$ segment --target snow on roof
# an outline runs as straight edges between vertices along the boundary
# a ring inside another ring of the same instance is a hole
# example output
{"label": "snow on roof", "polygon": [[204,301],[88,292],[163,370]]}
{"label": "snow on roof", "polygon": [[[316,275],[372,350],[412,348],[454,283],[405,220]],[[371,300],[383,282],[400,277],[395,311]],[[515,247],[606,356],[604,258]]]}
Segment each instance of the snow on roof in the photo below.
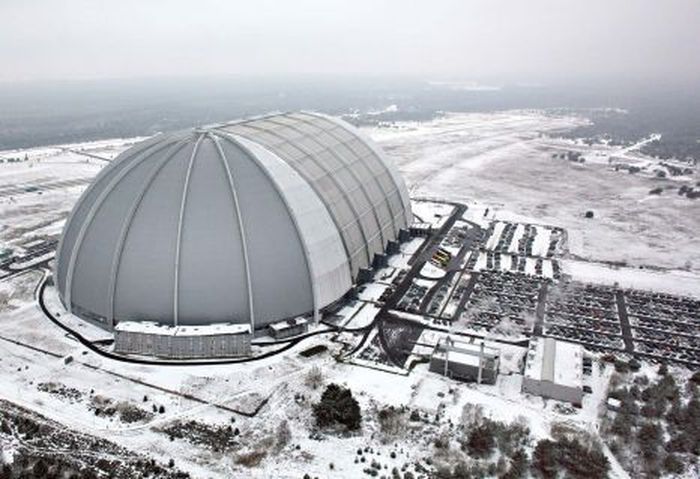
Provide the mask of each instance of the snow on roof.
{"label": "snow on roof", "polygon": [[[479,357],[481,349],[482,341],[478,342],[469,342],[450,339],[451,344],[447,342],[447,338],[441,338],[433,354],[434,357],[441,359],[447,358],[449,362],[475,366],[479,366]],[[500,350],[496,348],[484,345],[484,358],[489,359],[500,356]]]}
{"label": "snow on roof", "polygon": [[532,341],[527,356],[527,361],[524,376],[537,381],[546,381],[565,386],[582,388],[583,350],[581,345],[556,340],[552,338],[540,338]]}
{"label": "snow on roof", "polygon": [[270,324],[268,327],[276,331],[281,331],[293,327],[306,324],[309,321],[305,318],[301,317],[289,319]]}
{"label": "snow on roof", "polygon": [[411,227],[417,229],[421,229],[428,230],[433,228],[433,224],[426,222],[421,222],[417,221],[413,223],[412,222]]}
{"label": "snow on roof", "polygon": [[241,334],[250,334],[250,324],[219,323],[199,326],[176,326],[164,325],[150,321],[143,322],[131,321],[124,321],[118,323],[115,327],[115,331],[159,335],[182,336],[203,336]]}

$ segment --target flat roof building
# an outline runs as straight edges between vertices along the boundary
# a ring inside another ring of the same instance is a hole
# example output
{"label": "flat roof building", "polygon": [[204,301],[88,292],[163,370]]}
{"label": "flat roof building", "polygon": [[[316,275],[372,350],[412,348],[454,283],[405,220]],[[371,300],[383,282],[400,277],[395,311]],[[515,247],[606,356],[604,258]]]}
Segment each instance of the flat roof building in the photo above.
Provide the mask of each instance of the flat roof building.
{"label": "flat roof building", "polygon": [[250,355],[251,330],[249,325],[241,324],[222,323],[200,326],[174,326],[161,325],[154,322],[139,322],[125,321],[117,324],[114,329],[115,335],[114,351],[121,354],[131,354],[155,356],[164,358],[175,359],[217,358],[243,356]]}
{"label": "flat roof building", "polygon": [[447,336],[440,339],[433,350],[430,361],[430,371],[456,379],[481,383],[495,384],[498,373],[500,360],[500,350],[486,345],[484,341],[472,342],[461,340],[456,340]]}
{"label": "flat roof building", "polygon": [[583,394],[583,346],[550,338],[536,338],[531,341],[527,355],[522,388],[523,392],[570,403],[577,405],[581,405]]}

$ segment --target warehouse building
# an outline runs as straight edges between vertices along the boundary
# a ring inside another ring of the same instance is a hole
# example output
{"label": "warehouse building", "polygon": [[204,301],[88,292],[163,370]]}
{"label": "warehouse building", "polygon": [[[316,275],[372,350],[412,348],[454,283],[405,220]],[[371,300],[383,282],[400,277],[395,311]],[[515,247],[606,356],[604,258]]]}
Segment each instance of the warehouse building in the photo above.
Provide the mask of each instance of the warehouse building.
{"label": "warehouse building", "polygon": [[571,403],[577,405],[581,405],[583,396],[583,358],[584,352],[582,346],[549,338],[536,338],[531,341],[527,355],[522,388],[522,392]]}
{"label": "warehouse building", "polygon": [[386,249],[407,236],[412,217],[407,189],[395,167],[371,141],[345,122],[317,113],[300,112],[273,115],[156,136],[130,148],[105,167],[79,199],[67,221],[58,248],[54,278],[62,302],[69,312],[112,331],[120,322],[149,322],[172,327],[228,323],[249,325],[251,335],[283,320],[304,316],[319,320],[324,310],[338,303],[360,278],[368,275],[374,264],[383,264]]}
{"label": "warehouse building", "polygon": [[227,357],[244,356],[250,354],[250,326],[243,324],[215,324],[203,326],[166,326],[151,322],[139,322],[125,321],[117,324],[114,329],[115,335],[114,351],[121,354],[134,354],[154,356],[171,359],[220,358]]}
{"label": "warehouse building", "polygon": [[470,342],[459,340],[454,340],[448,336],[439,340],[431,354],[429,371],[460,380],[480,383],[495,384],[499,370],[500,350],[485,345],[484,341]]}

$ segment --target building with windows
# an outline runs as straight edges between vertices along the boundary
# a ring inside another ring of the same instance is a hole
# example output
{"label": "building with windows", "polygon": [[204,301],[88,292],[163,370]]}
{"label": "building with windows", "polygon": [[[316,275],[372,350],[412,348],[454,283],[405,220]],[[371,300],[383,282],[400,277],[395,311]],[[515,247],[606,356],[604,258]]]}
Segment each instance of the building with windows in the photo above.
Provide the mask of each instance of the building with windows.
{"label": "building with windows", "polygon": [[170,359],[224,358],[228,357],[245,356],[250,354],[251,338],[249,325],[241,324],[214,324],[202,326],[167,326],[150,322],[139,322],[125,321],[117,324],[114,329],[115,338],[114,351],[121,354],[133,354],[153,356]]}

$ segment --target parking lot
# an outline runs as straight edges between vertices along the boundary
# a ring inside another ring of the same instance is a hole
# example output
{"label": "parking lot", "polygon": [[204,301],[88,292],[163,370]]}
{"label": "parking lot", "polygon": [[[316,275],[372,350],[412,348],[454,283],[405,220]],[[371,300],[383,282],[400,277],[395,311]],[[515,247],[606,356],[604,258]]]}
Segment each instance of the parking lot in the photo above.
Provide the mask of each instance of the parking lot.
{"label": "parking lot", "polygon": [[[641,356],[654,360],[671,360],[700,366],[700,342],[696,333],[700,320],[700,301],[673,295],[636,290],[624,291],[616,287],[572,281],[561,273],[558,258],[567,234],[560,228],[493,220],[486,228],[474,228],[459,218],[442,237],[434,239],[434,248],[425,251],[424,259],[433,266],[433,273],[443,270],[442,277],[429,277],[419,273],[411,278],[403,296],[397,300],[395,309],[423,316],[431,325],[480,334],[502,333],[505,328],[525,336],[547,336],[582,344],[591,351],[614,352]],[[405,279],[402,273],[394,282]],[[438,260],[433,256],[440,251]]]}
{"label": "parking lot", "polygon": [[628,290],[623,293],[632,332],[635,351],[660,359],[667,358],[685,362],[700,364],[700,340],[697,333],[700,322],[700,300],[667,294],[635,290]]}
{"label": "parking lot", "polygon": [[610,287],[573,282],[561,282],[550,288],[548,293],[544,318],[544,335],[581,343],[592,349],[598,350],[609,349],[624,350],[623,334],[617,305],[615,289]]}
{"label": "parking lot", "polygon": [[467,302],[465,310],[458,319],[458,324],[469,328],[482,330],[489,332],[495,327],[507,320],[518,327],[522,333],[530,334],[534,326],[541,294],[546,280],[532,276],[496,271],[482,271]]}

